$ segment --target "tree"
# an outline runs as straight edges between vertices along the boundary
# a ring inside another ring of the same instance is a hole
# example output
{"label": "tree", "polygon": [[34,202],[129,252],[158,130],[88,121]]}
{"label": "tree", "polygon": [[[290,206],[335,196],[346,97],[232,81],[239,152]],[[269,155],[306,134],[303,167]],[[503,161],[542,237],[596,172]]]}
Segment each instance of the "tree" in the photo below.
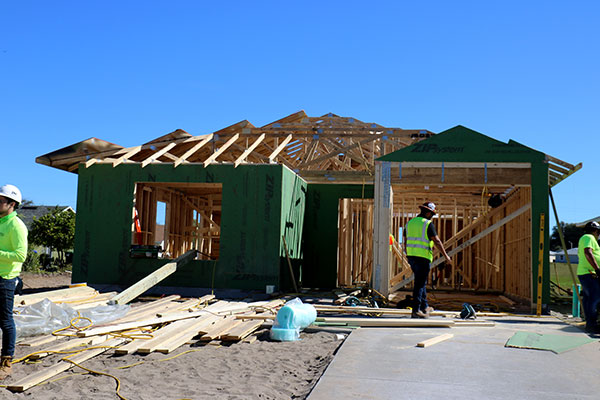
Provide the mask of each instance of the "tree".
{"label": "tree", "polygon": [[[577,247],[579,239],[584,233],[583,227],[578,227],[574,224],[570,223],[566,223],[561,221],[560,224],[563,234],[567,248],[567,249]],[[558,251],[562,250],[562,246],[559,235],[558,227],[554,225],[550,239],[550,250],[554,251]]]}
{"label": "tree", "polygon": [[25,198],[23,198],[20,204],[20,206],[30,206],[34,205],[34,202]]}
{"label": "tree", "polygon": [[61,267],[66,265],[66,251],[72,249],[74,244],[75,222],[75,213],[71,210],[62,211],[56,207],[51,212],[33,221],[29,233],[29,239],[32,244],[44,246],[48,247],[52,250],[56,250],[58,254],[58,263]]}

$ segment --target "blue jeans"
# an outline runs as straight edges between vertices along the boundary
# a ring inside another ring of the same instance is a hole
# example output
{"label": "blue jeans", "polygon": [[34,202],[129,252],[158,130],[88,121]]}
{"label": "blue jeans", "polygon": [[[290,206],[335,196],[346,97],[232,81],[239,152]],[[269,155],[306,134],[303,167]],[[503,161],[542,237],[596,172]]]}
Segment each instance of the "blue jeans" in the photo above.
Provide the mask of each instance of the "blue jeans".
{"label": "blue jeans", "polygon": [[582,275],[577,275],[581,284],[583,293],[582,304],[585,316],[586,324],[586,329],[597,329],[597,322],[598,312],[597,308],[600,303],[600,280],[592,275],[594,274],[586,274]]}
{"label": "blue jeans", "polygon": [[424,312],[428,306],[426,288],[427,280],[430,269],[430,263],[428,259],[422,257],[408,256],[407,259],[414,274],[413,291],[413,304],[412,308],[413,312],[419,311],[419,310]]}
{"label": "blue jeans", "polygon": [[0,328],[2,331],[2,345],[1,356],[13,356],[15,351],[16,331],[13,315],[14,293],[17,283],[17,278],[9,279],[0,278]]}

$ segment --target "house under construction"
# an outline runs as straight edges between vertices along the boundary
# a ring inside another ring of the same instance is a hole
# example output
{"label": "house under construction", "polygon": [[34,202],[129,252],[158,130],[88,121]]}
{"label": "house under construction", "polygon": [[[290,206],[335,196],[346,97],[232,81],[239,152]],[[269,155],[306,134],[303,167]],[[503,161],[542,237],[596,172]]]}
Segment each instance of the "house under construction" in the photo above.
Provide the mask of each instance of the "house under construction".
{"label": "house under construction", "polygon": [[[180,129],[141,145],[125,148],[94,137],[37,158],[36,162],[78,174],[77,214],[73,280],[97,284],[131,285],[166,262],[160,258],[135,256],[131,249],[161,245],[163,258],[175,258],[194,248],[200,255],[168,278],[162,286],[263,290],[267,284],[286,289],[292,287],[290,266],[295,280],[309,288],[326,288],[372,284],[384,293],[410,282],[398,237],[402,227],[425,199],[435,201],[441,213],[434,223],[446,245],[456,250],[456,263],[444,273],[442,282],[449,287],[497,291],[531,301],[533,295],[532,284],[540,257],[537,251],[540,235],[548,239],[548,189],[580,168],[514,142],[503,143],[460,126],[437,135],[426,130],[391,128],[331,114],[311,118],[301,111],[259,128],[245,120],[210,134],[195,137]],[[542,264],[547,269],[547,249]],[[547,216],[540,226],[540,214]],[[497,225],[510,215],[510,221]]]}

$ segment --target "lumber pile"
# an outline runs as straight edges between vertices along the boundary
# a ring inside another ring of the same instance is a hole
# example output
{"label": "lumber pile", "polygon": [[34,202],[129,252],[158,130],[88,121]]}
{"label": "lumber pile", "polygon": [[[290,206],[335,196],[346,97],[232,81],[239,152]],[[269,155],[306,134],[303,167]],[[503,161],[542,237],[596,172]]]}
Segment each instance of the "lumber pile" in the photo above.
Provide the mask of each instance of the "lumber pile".
{"label": "lumber pile", "polygon": [[[125,317],[107,324],[79,329],[71,327],[59,333],[70,337],[47,335],[19,342],[18,346],[26,346],[31,353],[15,361],[32,360],[41,360],[53,354],[73,353],[62,358],[55,364],[8,385],[8,389],[15,392],[22,392],[67,370],[73,366],[105,352],[113,352],[116,356],[134,353],[145,354],[156,352],[167,354],[188,343],[213,341],[232,342],[246,340],[251,343],[255,338],[248,338],[263,325],[264,319],[244,319],[244,316],[275,316],[277,309],[286,303],[282,300],[251,302],[216,300],[213,295],[185,300],[176,295],[133,306]],[[89,294],[89,288],[59,292],[63,295],[67,293],[74,295],[83,292]],[[37,296],[41,299],[53,296],[57,293],[47,293],[49,296]]]}

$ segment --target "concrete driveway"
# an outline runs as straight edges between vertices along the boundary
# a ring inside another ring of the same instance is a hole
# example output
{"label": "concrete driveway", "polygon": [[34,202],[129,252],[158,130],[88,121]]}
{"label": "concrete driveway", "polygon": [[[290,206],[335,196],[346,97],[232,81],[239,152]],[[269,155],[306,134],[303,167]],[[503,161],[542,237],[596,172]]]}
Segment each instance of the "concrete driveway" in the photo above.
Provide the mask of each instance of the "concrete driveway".
{"label": "concrete driveway", "polygon": [[[309,396],[309,400],[413,399],[417,400],[434,399],[512,399],[535,399],[546,400],[585,399],[600,399],[600,343],[596,341],[559,354],[548,351],[504,347],[505,343],[518,331],[551,334],[587,336],[584,332],[553,317],[505,317],[491,318],[484,319],[497,322],[494,327],[412,328],[360,328],[351,333]],[[418,342],[444,334],[453,333],[453,338],[425,348],[415,347]]]}

